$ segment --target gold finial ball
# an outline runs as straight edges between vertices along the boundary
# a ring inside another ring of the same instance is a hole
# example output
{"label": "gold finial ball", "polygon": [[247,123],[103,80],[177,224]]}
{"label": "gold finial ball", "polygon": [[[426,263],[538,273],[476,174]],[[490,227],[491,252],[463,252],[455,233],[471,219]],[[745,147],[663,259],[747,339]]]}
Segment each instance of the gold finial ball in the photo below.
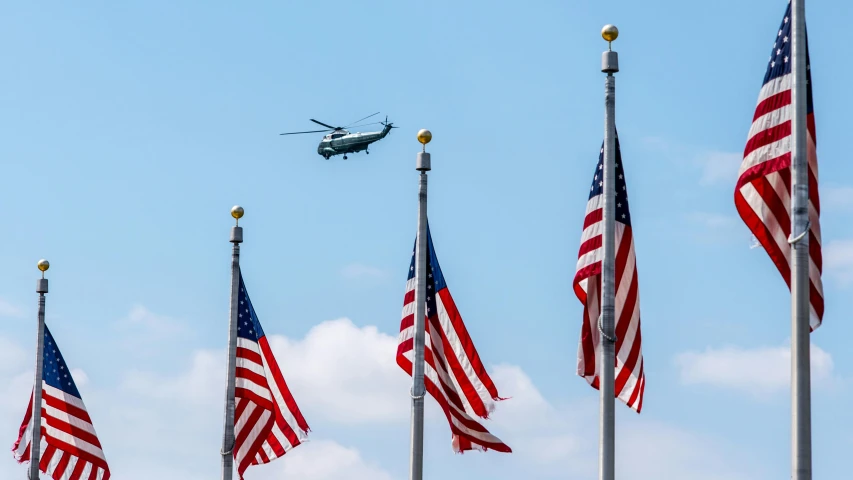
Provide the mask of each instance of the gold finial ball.
{"label": "gold finial ball", "polygon": [[231,210],[231,214],[233,218],[238,219],[242,218],[244,214],[244,210],[241,206],[237,205],[235,205]]}
{"label": "gold finial ball", "polygon": [[432,135],[430,131],[426,129],[422,129],[418,132],[417,137],[418,141],[424,145],[425,145],[431,141],[432,137]]}
{"label": "gold finial ball", "polygon": [[616,40],[618,38],[619,32],[616,26],[609,24],[603,27],[601,32],[602,38],[609,42]]}
{"label": "gold finial ball", "polygon": [[47,271],[49,269],[50,265],[48,261],[44,259],[41,259],[37,264],[38,269],[43,272]]}

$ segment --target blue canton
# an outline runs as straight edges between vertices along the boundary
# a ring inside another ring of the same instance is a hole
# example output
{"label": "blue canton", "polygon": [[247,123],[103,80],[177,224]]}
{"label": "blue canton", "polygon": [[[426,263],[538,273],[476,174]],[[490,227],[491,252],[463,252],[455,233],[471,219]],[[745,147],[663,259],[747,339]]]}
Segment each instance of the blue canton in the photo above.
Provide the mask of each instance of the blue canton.
{"label": "blue canton", "polygon": [[[442,273],[433,244],[429,227],[427,224],[427,243],[428,247],[427,266],[427,288],[426,292],[427,300],[427,316],[431,316],[437,312],[437,306],[435,296],[436,292],[448,287]],[[417,239],[416,239],[407,279],[410,280],[415,277],[415,254],[417,246]]]}
{"label": "blue canton", "polygon": [[243,279],[241,272],[238,299],[238,337],[244,338],[256,342],[260,339],[259,338],[264,336],[264,332],[249,298]]}
{"label": "blue canton", "polygon": [[[768,61],[767,70],[762,85],[766,85],[770,81],[788,74],[792,73],[792,18],[791,5],[789,1]],[[808,114],[813,113],[813,109],[810,68],[810,60],[808,52],[808,48],[807,29],[806,30],[806,72],[808,88],[807,94],[808,102]]]}
{"label": "blue canton", "polygon": [[68,368],[47,326],[45,326],[43,363],[43,381],[49,385],[77,398],[82,398],[79,392]]}
{"label": "blue canton", "polygon": [[[616,148],[615,169],[616,178],[615,185],[615,197],[616,205],[615,209],[616,221],[624,224],[627,226],[631,226],[631,219],[629,210],[626,181],[624,177],[624,171],[622,163],[621,151],[617,133],[615,144]],[[590,191],[589,200],[603,193],[603,142]]]}

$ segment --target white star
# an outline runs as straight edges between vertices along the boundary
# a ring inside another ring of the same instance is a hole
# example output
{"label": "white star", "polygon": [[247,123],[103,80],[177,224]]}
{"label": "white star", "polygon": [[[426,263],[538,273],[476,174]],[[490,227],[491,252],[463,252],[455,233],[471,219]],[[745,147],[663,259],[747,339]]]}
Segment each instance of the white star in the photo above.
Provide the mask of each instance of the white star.
{"label": "white star", "polygon": [[771,67],[775,67],[775,61],[774,61],[772,62],[771,63]]}
{"label": "white star", "polygon": [[776,54],[777,55],[779,55],[781,53],[781,49],[777,49]]}
{"label": "white star", "polygon": [[784,19],[784,23],[788,23],[789,18],[786,16]]}
{"label": "white star", "polygon": [[239,316],[237,317],[242,317],[242,313],[241,313],[237,315]]}
{"label": "white star", "polygon": [[241,299],[240,304],[242,305],[244,303]]}
{"label": "white star", "polygon": [[601,164],[599,164],[598,167],[599,170],[603,169],[603,165]]}
{"label": "white star", "polygon": [[620,203],[618,203],[617,206],[617,208],[621,208],[622,204]]}
{"label": "white star", "polygon": [[784,56],[784,62],[787,63],[789,58],[787,55],[785,58]]}
{"label": "white star", "polygon": [[777,36],[781,36],[782,32],[782,30],[779,30],[779,32]]}
{"label": "white star", "polygon": [[597,180],[597,173],[594,177],[594,180]]}
{"label": "white star", "polygon": [[625,219],[626,217],[626,215],[624,214],[622,214],[622,218]]}
{"label": "white star", "polygon": [[623,186],[623,190],[626,190],[626,186]]}
{"label": "white star", "polygon": [[619,177],[619,179],[623,179],[623,175],[620,174]]}
{"label": "white star", "polygon": [[413,272],[414,268],[415,267],[410,267],[410,271],[411,269]]}
{"label": "white star", "polygon": [[773,48],[776,48],[777,47],[777,43],[774,43]]}
{"label": "white star", "polygon": [[783,38],[783,42],[786,43],[788,42],[788,36],[786,36]]}
{"label": "white star", "polygon": [[593,191],[594,189],[595,188],[591,186],[590,191]]}

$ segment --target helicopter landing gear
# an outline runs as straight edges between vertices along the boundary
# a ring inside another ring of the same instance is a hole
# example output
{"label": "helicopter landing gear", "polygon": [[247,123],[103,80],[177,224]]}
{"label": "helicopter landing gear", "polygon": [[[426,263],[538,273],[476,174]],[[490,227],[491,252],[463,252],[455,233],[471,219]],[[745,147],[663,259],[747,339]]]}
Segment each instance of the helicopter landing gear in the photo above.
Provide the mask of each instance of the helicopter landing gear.
{"label": "helicopter landing gear", "polygon": [[369,151],[365,150],[365,153],[369,155]]}
{"label": "helicopter landing gear", "polygon": [[343,157],[344,160],[347,160],[348,157],[345,155]]}

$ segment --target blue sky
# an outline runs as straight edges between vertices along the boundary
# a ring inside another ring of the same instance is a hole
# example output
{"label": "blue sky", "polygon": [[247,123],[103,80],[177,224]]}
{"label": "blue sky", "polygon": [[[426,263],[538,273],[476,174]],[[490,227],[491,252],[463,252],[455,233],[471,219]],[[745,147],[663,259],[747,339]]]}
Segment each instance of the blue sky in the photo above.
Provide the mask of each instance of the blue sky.
{"label": "blue sky", "polygon": [[[408,478],[408,379],[392,360],[416,222],[416,130],[431,129],[430,224],[445,276],[479,351],[504,397],[488,426],[516,452],[453,455],[448,427],[432,402],[427,413],[426,478],[592,478],[596,471],[598,394],[574,373],[582,309],[571,288],[587,193],[603,132],[602,24],[615,23],[620,28],[617,116],[636,237],[647,386],[643,414],[617,406],[618,471],[633,478],[776,479],[789,472],[788,294],[782,279],[737,216],[733,201],[734,182],[774,34],[785,8],[784,0],[693,2],[447,2],[332,1],[295,4],[206,2],[90,2],[85,5],[6,4],[0,8],[0,161],[3,165],[4,247],[0,252],[0,432],[12,446],[31,384],[38,258],[51,260],[48,323],[76,376],[116,478],[210,479],[217,472],[229,282],[228,209],[237,202],[246,208],[242,269],[261,322],[281,356],[282,367],[313,430],[311,442],[269,466],[248,470],[250,480],[290,475],[310,480]],[[837,56],[845,41],[837,19],[853,15],[849,2],[809,3],[808,11],[823,213],[825,323],[814,335],[813,429],[815,477],[839,477],[853,443],[849,397],[853,373],[846,313],[853,307],[853,169],[846,160],[847,114],[853,107],[845,85],[853,70]],[[339,125],[379,110],[399,127],[365,154],[325,161],[315,152],[320,135],[281,137],[279,132],[312,129],[309,117]],[[0,464],[3,477],[24,474],[10,456]]]}

